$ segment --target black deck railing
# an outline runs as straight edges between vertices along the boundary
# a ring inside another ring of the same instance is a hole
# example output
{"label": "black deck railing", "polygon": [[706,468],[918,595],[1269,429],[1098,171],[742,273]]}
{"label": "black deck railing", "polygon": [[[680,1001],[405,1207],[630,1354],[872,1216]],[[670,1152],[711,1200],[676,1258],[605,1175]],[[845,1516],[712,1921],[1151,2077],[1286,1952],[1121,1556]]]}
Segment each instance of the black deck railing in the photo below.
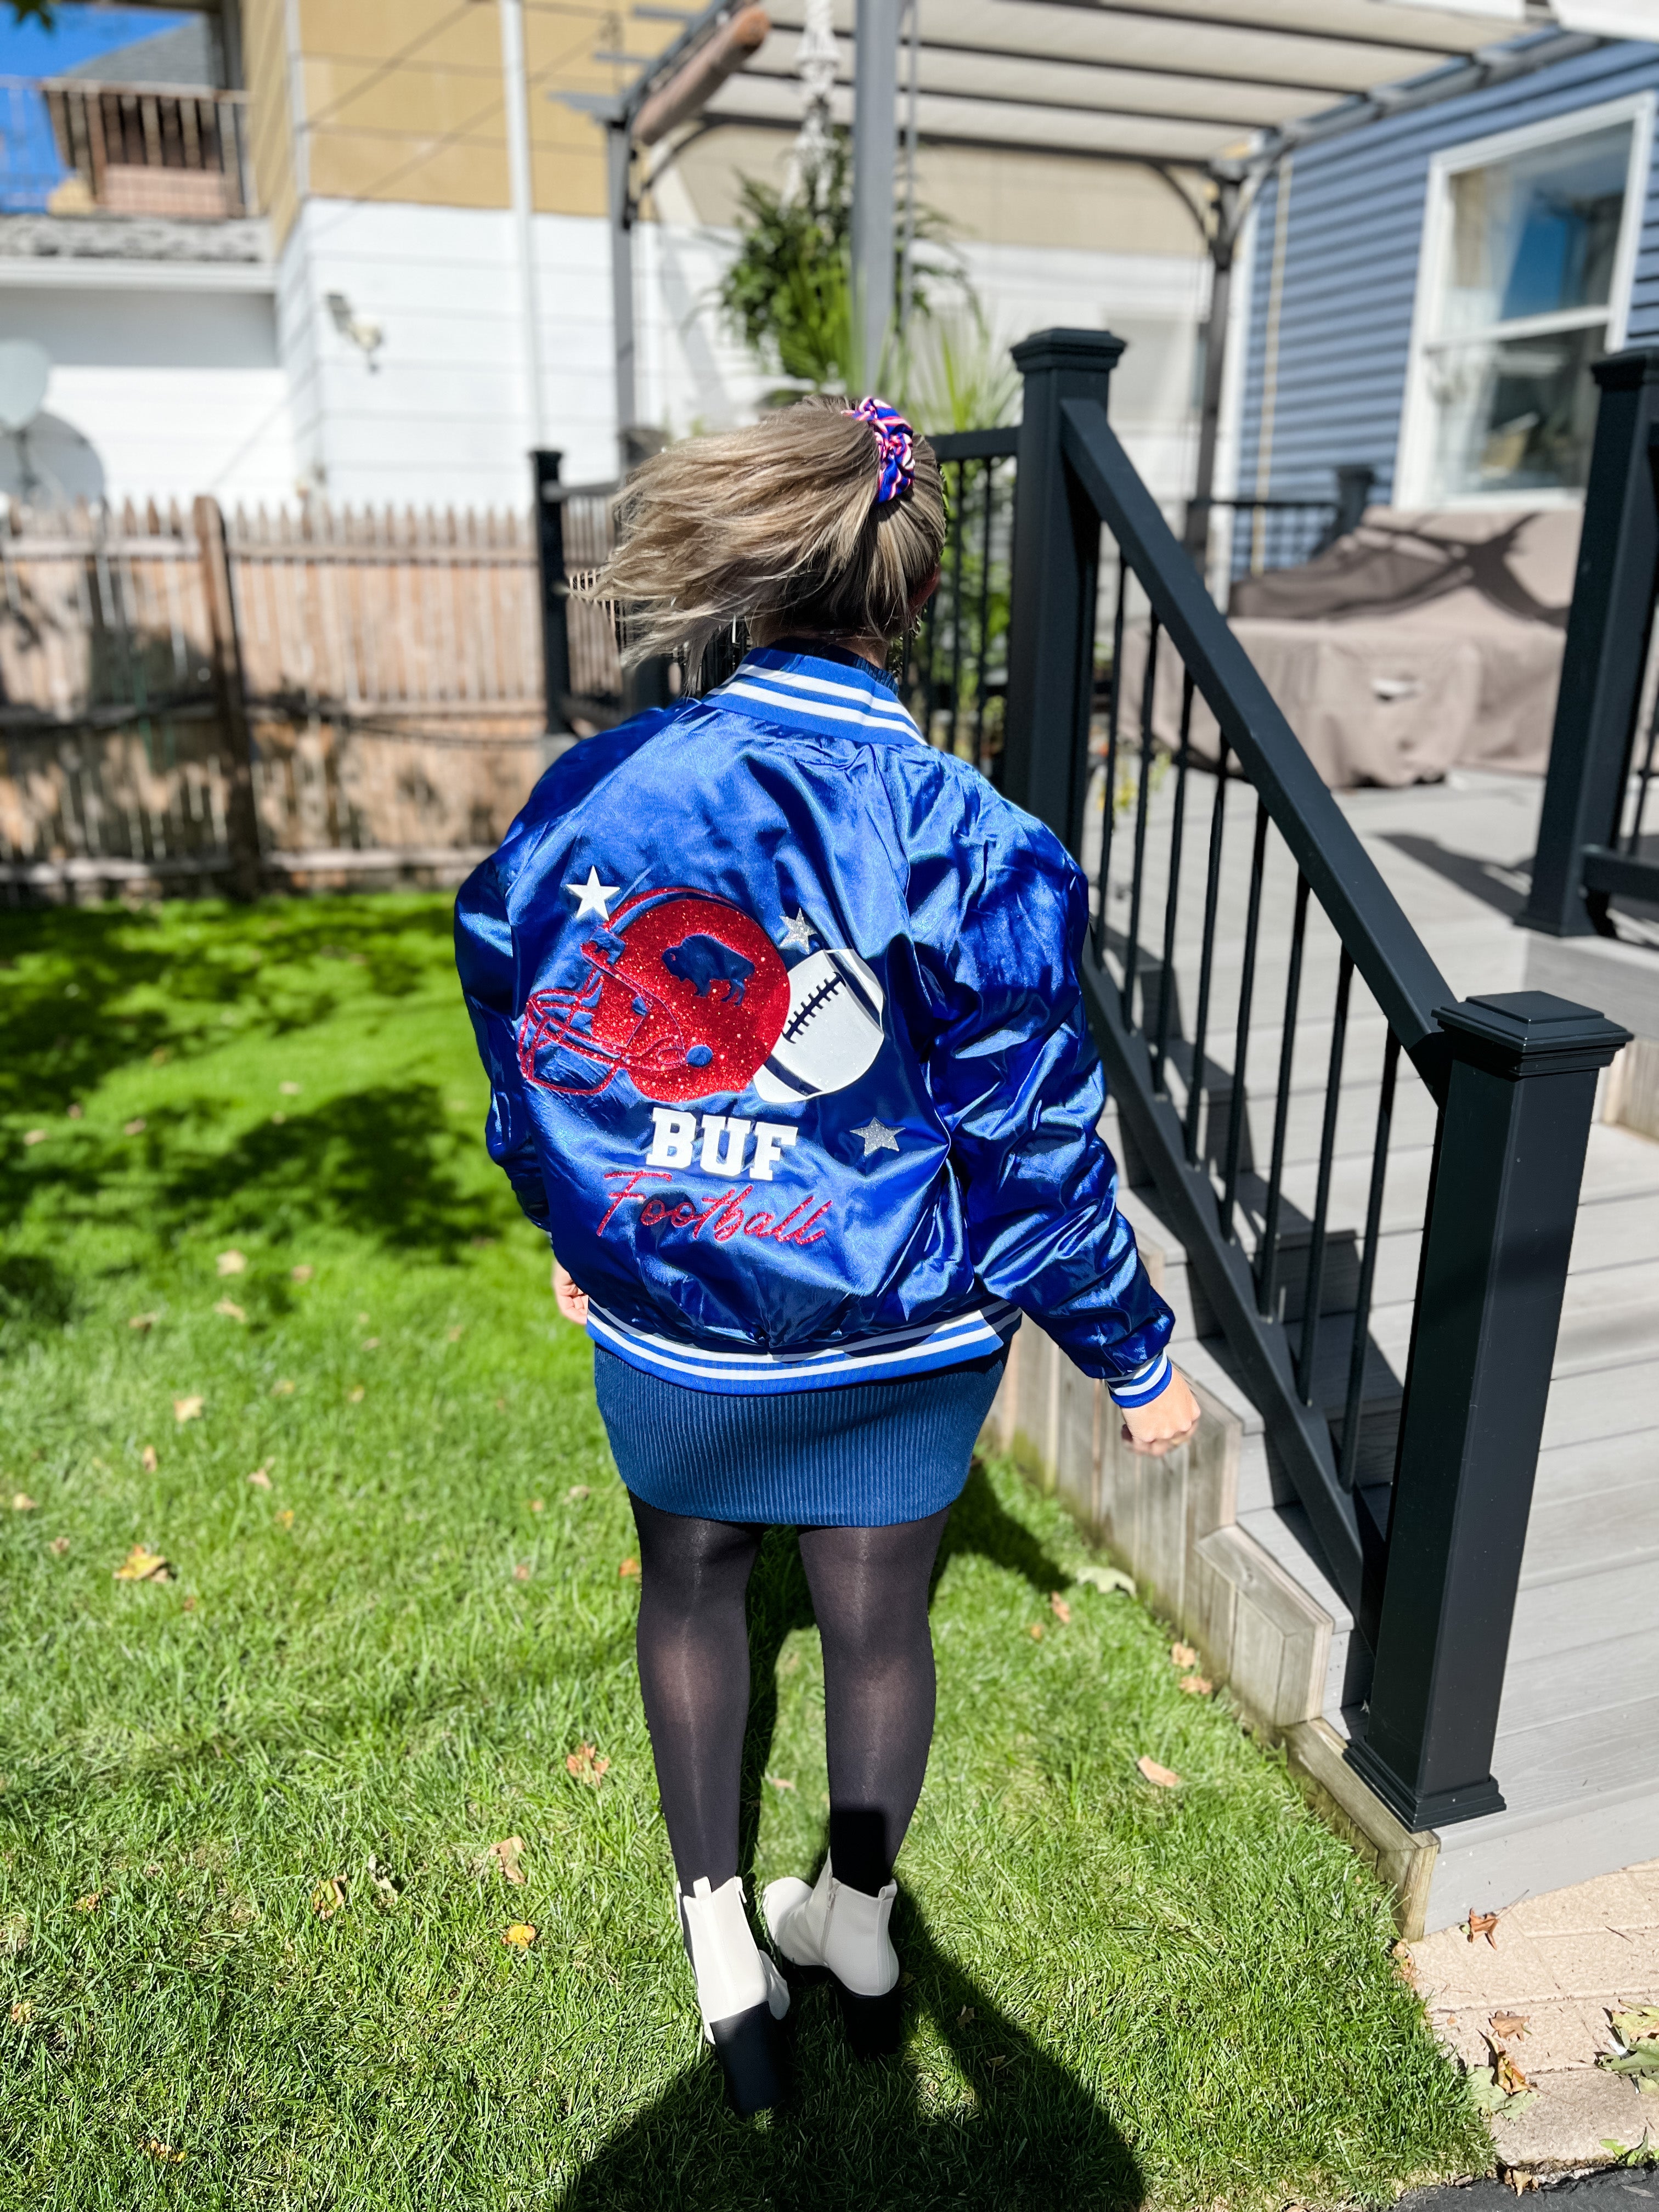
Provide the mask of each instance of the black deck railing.
{"label": "black deck railing", "polygon": [[[1056,830],[1093,873],[1097,910],[1083,979],[1137,1180],[1150,1182],[1241,1381],[1262,1414],[1277,1474],[1291,1486],[1374,1659],[1370,1701],[1349,1755],[1413,1828],[1468,1818],[1502,1806],[1490,1759],[1596,1077],[1625,1034],[1588,1010],[1533,992],[1457,1001],[1218,611],[1109,425],[1107,396],[1121,342],[1102,332],[1048,332],[1015,349],[1025,381],[1014,539],[1005,787]],[[1097,604],[1112,628],[1105,760],[1091,760]]]}
{"label": "black deck railing", "polygon": [[1333,495],[1305,498],[1207,495],[1188,502],[1186,543],[1207,545],[1218,523],[1231,526],[1225,570],[1230,581],[1303,564],[1318,556],[1360,523],[1376,483],[1376,471],[1367,464],[1339,465]]}
{"label": "black deck railing", "polygon": [[1007,645],[1012,577],[1012,530],[1018,430],[1012,427],[936,434],[929,439],[940,464],[951,523],[938,588],[907,643],[900,682],[901,696],[930,741],[974,763],[993,782],[1000,782],[1007,686]]}
{"label": "black deck railing", "polygon": [[1554,935],[1615,934],[1611,909],[1615,898],[1659,907],[1659,836],[1648,830],[1648,800],[1659,764],[1659,695],[1645,700],[1659,582],[1659,349],[1633,349],[1595,364],[1601,395],[1532,885],[1522,922]]}

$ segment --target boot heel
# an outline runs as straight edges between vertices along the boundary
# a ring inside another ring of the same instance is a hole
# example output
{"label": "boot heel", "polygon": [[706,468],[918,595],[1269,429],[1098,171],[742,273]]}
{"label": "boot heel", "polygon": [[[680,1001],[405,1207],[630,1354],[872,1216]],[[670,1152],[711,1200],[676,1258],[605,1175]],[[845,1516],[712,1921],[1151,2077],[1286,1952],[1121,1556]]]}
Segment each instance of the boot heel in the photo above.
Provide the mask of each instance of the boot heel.
{"label": "boot heel", "polygon": [[849,2048],[860,2060],[871,2060],[892,2055],[899,2048],[902,2027],[901,1991],[897,1984],[884,1996],[864,1996],[850,1991],[832,1976]]}
{"label": "boot heel", "polygon": [[777,2030],[769,2005],[763,2002],[743,2012],[712,2023],[709,2031],[725,2078],[728,2099],[734,2111],[744,2118],[778,2105],[783,2094]]}

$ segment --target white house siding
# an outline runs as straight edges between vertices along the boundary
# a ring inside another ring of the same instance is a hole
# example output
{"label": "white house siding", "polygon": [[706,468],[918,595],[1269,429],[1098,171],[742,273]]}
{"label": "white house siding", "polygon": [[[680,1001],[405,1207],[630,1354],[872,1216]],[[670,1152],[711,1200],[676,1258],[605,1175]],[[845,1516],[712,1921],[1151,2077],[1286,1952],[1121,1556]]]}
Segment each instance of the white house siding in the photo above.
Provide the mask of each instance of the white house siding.
{"label": "white house siding", "polygon": [[[1621,41],[1504,85],[1367,126],[1294,155],[1282,252],[1270,450],[1262,455],[1263,407],[1276,245],[1285,192],[1279,178],[1267,180],[1258,203],[1249,307],[1234,325],[1233,341],[1246,347],[1236,483],[1248,495],[1327,497],[1337,465],[1368,462],[1377,473],[1379,498],[1391,495],[1405,394],[1430,161],[1441,150],[1659,87],[1659,46]],[[1659,343],[1659,187],[1650,172],[1628,315],[1626,343]]]}
{"label": "white house siding", "polygon": [[[208,490],[228,501],[291,499],[295,482],[295,453],[268,271],[168,264],[153,270],[66,258],[61,262],[0,264],[0,326],[8,338],[32,338],[45,348],[52,363],[42,422],[32,440],[38,473],[68,495],[184,501]],[[16,455],[10,441],[0,440],[0,491],[19,489]]]}
{"label": "white house siding", "polygon": [[[519,284],[511,222],[507,213],[317,200],[309,203],[285,248],[278,276],[278,312],[301,474],[333,500],[447,506],[523,505],[529,443]],[[1050,324],[1112,327],[1131,339],[1114,409],[1120,428],[1159,496],[1178,501],[1190,468],[1192,358],[1208,271],[1198,258],[967,243],[962,255],[994,329],[1007,343]],[[751,416],[768,382],[720,325],[712,299],[733,236],[692,222],[642,222],[635,232],[639,416],[679,435]],[[538,216],[534,228],[547,442],[563,450],[567,481],[596,480],[615,470],[615,429],[608,227],[599,219]],[[334,324],[324,302],[333,290],[384,331],[374,368]]]}

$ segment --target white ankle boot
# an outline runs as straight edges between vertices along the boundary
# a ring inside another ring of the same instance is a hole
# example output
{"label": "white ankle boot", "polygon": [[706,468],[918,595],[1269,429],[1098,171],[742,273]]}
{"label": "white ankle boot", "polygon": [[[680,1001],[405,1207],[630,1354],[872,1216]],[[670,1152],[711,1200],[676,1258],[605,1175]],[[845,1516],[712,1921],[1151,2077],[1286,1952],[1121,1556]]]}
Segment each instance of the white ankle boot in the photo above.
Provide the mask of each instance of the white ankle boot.
{"label": "white ankle boot", "polygon": [[777,2102],[779,2086],[774,2024],[787,2014],[789,2001],[787,1984],[772,1960],[757,1945],[744,1911],[741,1879],[735,1875],[715,1892],[705,1877],[697,1879],[690,1893],[678,1893],[682,1927],[696,1978],[705,2039],[720,2057],[733,2105],[745,2117]]}
{"label": "white ankle boot", "polygon": [[828,1856],[813,1887],[796,1877],[786,1877],[769,1884],[763,1896],[763,1914],[775,1948],[795,1966],[827,1969],[838,1989],[849,2039],[860,2056],[881,2056],[896,2048],[899,2032],[899,1964],[888,1933],[897,1886],[890,1880],[876,1896],[855,1890],[836,1880]]}

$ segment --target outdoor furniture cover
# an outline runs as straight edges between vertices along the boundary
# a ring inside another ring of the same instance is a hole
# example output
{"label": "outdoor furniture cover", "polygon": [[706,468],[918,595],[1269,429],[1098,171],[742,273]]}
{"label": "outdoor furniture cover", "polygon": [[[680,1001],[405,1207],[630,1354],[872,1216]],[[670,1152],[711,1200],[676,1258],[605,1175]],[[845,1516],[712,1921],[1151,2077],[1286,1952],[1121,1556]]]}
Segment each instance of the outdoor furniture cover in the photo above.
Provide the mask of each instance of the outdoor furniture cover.
{"label": "outdoor furniture cover", "polygon": [[[1328,785],[1403,785],[1437,779],[1455,764],[1542,774],[1547,763],[1583,511],[1577,507],[1537,512],[1423,513],[1371,508],[1356,529],[1306,565],[1240,580],[1231,588],[1231,624]],[[1155,740],[1171,750],[1178,744],[1182,684],[1179,658],[1166,646],[1159,653],[1153,698]],[[1120,727],[1132,740],[1139,726],[1148,629],[1133,622],[1125,633]],[[1218,726],[1200,699],[1194,699],[1190,739],[1199,757],[1215,760]]]}

